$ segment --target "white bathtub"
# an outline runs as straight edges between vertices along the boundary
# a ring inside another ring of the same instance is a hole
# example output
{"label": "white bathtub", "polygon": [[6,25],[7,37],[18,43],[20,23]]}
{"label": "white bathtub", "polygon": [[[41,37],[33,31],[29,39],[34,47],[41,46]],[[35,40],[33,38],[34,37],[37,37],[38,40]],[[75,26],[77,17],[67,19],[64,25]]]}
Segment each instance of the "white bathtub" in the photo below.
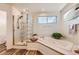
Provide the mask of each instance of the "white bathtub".
{"label": "white bathtub", "polygon": [[55,50],[67,55],[76,54],[72,52],[73,44],[73,43],[68,41],[64,39],[61,39],[57,40],[59,39],[54,39],[50,37],[43,37],[45,38],[40,38],[38,41],[43,44]]}
{"label": "white bathtub", "polygon": [[60,48],[66,49],[67,50],[71,50],[73,45],[73,43],[68,41],[64,39],[54,39],[50,37],[45,37],[44,39],[41,39],[37,40],[48,45],[52,46],[56,46]]}

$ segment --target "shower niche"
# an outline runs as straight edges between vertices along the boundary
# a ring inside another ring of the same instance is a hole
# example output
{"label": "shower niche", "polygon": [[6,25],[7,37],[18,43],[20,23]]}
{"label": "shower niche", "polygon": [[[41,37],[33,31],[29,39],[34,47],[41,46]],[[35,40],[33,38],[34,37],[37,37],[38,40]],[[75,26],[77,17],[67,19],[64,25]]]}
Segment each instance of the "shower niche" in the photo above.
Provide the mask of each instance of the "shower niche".
{"label": "shower niche", "polygon": [[[32,15],[31,15],[31,12],[28,9],[26,9],[20,12],[20,11],[18,12],[18,10],[15,10],[16,11],[16,14],[13,15],[13,45],[27,45],[27,42],[30,41],[30,37],[32,36],[32,33],[33,33],[33,28],[32,28],[33,26],[32,26]],[[18,14],[17,14],[18,13]]]}

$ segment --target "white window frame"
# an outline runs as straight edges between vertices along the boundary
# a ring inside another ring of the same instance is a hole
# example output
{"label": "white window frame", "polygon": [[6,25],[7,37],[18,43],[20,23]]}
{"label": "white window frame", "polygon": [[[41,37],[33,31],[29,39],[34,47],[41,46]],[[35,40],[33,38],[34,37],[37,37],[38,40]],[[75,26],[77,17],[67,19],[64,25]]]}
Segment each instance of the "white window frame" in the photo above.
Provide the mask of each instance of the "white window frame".
{"label": "white window frame", "polygon": [[[49,24],[57,23],[57,16],[38,16],[37,21],[38,24]],[[38,20],[39,17],[47,17],[47,23],[39,23]],[[56,22],[52,22],[50,23],[48,21],[48,17],[56,17]]]}

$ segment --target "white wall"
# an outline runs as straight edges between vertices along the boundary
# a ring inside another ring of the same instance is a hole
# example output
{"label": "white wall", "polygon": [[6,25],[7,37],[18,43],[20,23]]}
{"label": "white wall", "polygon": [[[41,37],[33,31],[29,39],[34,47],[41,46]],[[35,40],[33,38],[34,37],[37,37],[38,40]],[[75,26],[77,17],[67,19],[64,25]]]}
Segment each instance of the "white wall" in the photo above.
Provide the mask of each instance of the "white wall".
{"label": "white wall", "polygon": [[6,42],[6,38],[7,28],[6,24],[7,26],[7,13],[4,11],[0,10],[0,44],[2,44]]}
{"label": "white wall", "polygon": [[13,25],[12,20],[12,14],[10,13],[12,13],[11,9],[12,11],[11,5],[6,4],[2,3],[2,5],[0,2],[0,10],[7,12],[7,26],[6,24],[7,28],[7,33],[6,37],[7,43],[6,44],[8,49],[10,49],[11,48],[13,43],[12,44],[13,40],[13,34],[12,23]]}
{"label": "white wall", "polygon": [[[6,42],[7,49],[9,49],[13,47],[13,19],[12,14],[13,16],[12,11],[13,13],[12,8],[13,6],[9,4],[5,4],[3,3],[1,4],[0,5],[0,10],[5,11],[7,13],[7,17],[6,22],[7,20],[6,25],[7,31],[6,36],[7,44]],[[18,13],[15,12],[16,16]],[[0,30],[1,30],[1,29],[0,28]]]}
{"label": "white wall", "polygon": [[47,16],[57,16],[57,23],[49,24],[38,24],[37,20],[37,16],[38,17],[40,13],[33,13],[33,33],[36,33],[41,36],[52,36],[50,35],[54,32],[60,32],[61,34],[61,24],[60,13],[55,11],[56,12],[47,13]]}
{"label": "white wall", "polygon": [[7,17],[7,13],[4,11],[0,10],[0,36],[5,36],[6,34],[6,29],[7,31],[6,26],[7,22],[6,24]]}

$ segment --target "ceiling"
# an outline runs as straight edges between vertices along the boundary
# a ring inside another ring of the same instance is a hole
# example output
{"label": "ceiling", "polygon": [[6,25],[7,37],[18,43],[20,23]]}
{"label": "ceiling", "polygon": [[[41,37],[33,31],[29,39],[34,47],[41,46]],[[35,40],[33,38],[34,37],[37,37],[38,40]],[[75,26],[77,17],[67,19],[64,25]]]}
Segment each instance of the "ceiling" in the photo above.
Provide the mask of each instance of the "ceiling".
{"label": "ceiling", "polygon": [[14,6],[18,7],[20,9],[26,9],[27,8],[31,10],[31,12],[39,12],[43,11],[48,12],[60,11],[66,4],[67,3],[15,3]]}

